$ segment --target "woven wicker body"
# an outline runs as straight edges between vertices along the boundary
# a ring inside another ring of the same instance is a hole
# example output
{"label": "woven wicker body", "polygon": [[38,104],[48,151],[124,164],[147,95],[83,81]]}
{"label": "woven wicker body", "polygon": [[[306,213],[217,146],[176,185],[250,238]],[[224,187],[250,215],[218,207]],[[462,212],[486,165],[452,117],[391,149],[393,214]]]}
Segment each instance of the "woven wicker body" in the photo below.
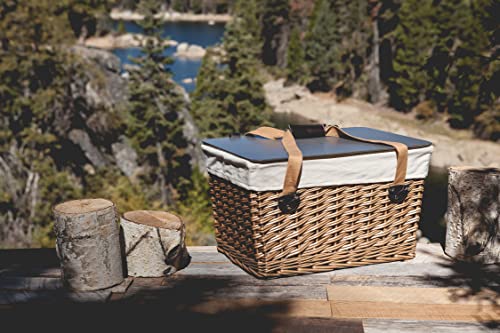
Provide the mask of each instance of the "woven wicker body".
{"label": "woven wicker body", "polygon": [[391,203],[388,197],[388,188],[392,183],[384,183],[307,188],[298,190],[301,200],[300,206],[294,214],[283,214],[277,206],[280,192],[276,191],[257,192],[246,190],[220,178],[210,175],[210,185],[218,250],[247,272],[259,278],[270,278],[328,271],[343,268],[410,259],[414,257],[416,245],[416,232],[418,228],[423,190],[423,180],[410,180],[404,183],[410,187],[408,195],[402,204]]}

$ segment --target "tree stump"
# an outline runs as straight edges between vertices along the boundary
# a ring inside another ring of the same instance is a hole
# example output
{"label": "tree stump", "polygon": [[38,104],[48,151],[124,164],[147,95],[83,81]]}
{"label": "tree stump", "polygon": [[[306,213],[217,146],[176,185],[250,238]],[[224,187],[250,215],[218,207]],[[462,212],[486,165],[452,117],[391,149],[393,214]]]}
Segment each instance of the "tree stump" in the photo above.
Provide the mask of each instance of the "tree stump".
{"label": "tree stump", "polygon": [[181,219],[176,215],[161,211],[152,211],[141,210],[126,212],[121,219],[121,227],[125,253],[127,272],[129,276],[140,277],[158,277],[172,274],[188,265],[190,261],[190,257],[185,246],[185,226]]}
{"label": "tree stump", "polygon": [[500,169],[492,168],[452,167],[449,171],[448,198],[448,209],[446,215],[447,226],[445,252],[449,256],[460,260],[487,264],[500,262]]}
{"label": "tree stump", "polygon": [[65,202],[54,207],[55,221],[54,229],[57,239],[56,246],[61,265],[63,281],[67,287],[74,290],[85,291],[104,289],[121,283],[124,279],[120,246],[119,229],[115,207],[111,201],[103,199],[84,199]]}

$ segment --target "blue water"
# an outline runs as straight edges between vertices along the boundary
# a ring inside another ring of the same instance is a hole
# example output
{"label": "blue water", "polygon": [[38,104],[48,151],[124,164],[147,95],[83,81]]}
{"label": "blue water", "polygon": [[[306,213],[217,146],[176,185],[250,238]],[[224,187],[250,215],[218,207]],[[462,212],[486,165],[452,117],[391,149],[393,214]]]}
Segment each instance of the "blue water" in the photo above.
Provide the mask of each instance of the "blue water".
{"label": "blue water", "polygon": [[[218,24],[210,25],[206,23],[198,22],[165,22],[162,37],[167,37],[180,43],[185,42],[189,44],[194,44],[199,45],[205,48],[220,43],[224,32],[224,24]],[[195,87],[195,83],[183,83],[182,80],[188,78],[196,78],[199,68],[201,64],[201,60],[191,60],[174,58],[174,63],[169,66],[175,81],[186,89],[187,93],[193,91]],[[127,49],[116,49],[112,52],[119,57],[123,64],[132,64],[131,57],[138,57],[141,53],[139,48],[129,48]],[[142,33],[142,28],[134,22],[125,22],[125,28],[127,32],[134,33]],[[176,47],[170,47],[166,49],[165,54],[171,56],[175,53]]]}

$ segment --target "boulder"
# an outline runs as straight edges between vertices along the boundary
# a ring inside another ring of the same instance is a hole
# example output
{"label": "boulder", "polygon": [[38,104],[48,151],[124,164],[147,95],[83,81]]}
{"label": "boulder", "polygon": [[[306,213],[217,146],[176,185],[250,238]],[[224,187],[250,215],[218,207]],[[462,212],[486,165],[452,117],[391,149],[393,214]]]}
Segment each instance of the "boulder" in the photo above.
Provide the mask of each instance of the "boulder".
{"label": "boulder", "polygon": [[175,54],[173,55],[176,57],[180,58],[195,59],[199,59],[203,58],[206,53],[206,51],[203,47],[196,45],[189,45],[186,43],[181,43],[177,45],[177,49]]}
{"label": "boulder", "polygon": [[74,53],[78,55],[84,59],[89,60],[94,62],[105,69],[114,73],[119,73],[121,69],[121,63],[119,58],[115,55],[107,51],[94,48],[84,47],[86,46],[74,45],[71,49]]}
{"label": "boulder", "polygon": [[119,142],[112,143],[112,150],[117,166],[127,177],[132,178],[138,173],[139,167],[137,161],[138,157],[137,153],[131,146],[128,142],[127,137],[121,136]]}

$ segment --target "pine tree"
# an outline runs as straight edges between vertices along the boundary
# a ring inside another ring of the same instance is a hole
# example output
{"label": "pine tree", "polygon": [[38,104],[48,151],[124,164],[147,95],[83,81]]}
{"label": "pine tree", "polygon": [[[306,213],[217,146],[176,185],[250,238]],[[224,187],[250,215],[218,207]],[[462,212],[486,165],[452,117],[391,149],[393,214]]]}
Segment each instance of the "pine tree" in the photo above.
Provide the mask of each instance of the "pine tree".
{"label": "pine tree", "polygon": [[150,0],[140,2],[139,9],[146,16],[140,23],[146,37],[146,41],[142,48],[142,56],[133,60],[141,69],[131,72],[129,91],[130,89],[130,118],[128,122],[128,133],[135,145],[143,162],[147,164],[152,170],[147,178],[143,180],[146,186],[150,185],[149,197],[159,199],[164,205],[173,205],[175,199],[186,182],[190,170],[189,165],[186,166],[187,156],[185,150],[187,143],[183,135],[183,123],[179,116],[180,108],[185,107],[183,97],[177,90],[168,66],[174,61],[165,54],[166,45],[161,37],[161,21],[154,16],[160,7],[156,1]]}
{"label": "pine tree", "polygon": [[314,23],[311,27],[306,42],[306,60],[308,64],[311,80],[308,85],[311,90],[330,91],[335,83],[335,76],[341,71],[340,60],[340,54],[338,48],[341,38],[338,28],[338,18],[333,9],[329,0],[319,0],[317,7],[314,12],[316,15],[314,19]]}
{"label": "pine tree", "polygon": [[76,36],[82,39],[94,34],[97,32],[98,20],[109,12],[115,3],[115,0],[65,0],[59,2],[66,5],[64,10],[68,17],[72,28]]}
{"label": "pine tree", "polygon": [[263,41],[262,56],[262,60],[264,64],[273,66],[284,67],[286,64],[286,48],[290,31],[289,22],[290,7],[289,0],[263,0],[262,9],[262,37]]}
{"label": "pine tree", "polygon": [[489,59],[484,56],[490,51],[489,47],[490,43],[488,34],[483,25],[484,17],[488,15],[485,1],[469,2],[468,1],[453,9],[456,14],[452,16],[454,24],[453,28],[456,36],[455,43],[452,47],[453,57],[453,63],[450,67],[449,72],[449,76],[452,87],[447,105],[447,109],[450,116],[450,124],[454,127],[463,128],[467,128],[473,123],[475,118],[481,111],[481,107],[479,98],[481,94],[481,87],[485,79],[485,75],[487,71]]}
{"label": "pine tree", "polygon": [[305,60],[305,53],[304,46],[302,42],[299,30],[296,27],[291,34],[287,52],[287,80],[289,81],[302,83],[305,78],[307,71]]}
{"label": "pine tree", "polygon": [[258,58],[259,51],[253,43],[255,36],[250,33],[253,22],[251,18],[256,16],[256,11],[252,15],[248,10],[254,7],[248,7],[244,17],[238,17],[227,25],[223,40],[223,53],[218,55],[212,52],[208,52],[203,61],[197,81],[197,86],[193,95],[192,113],[199,126],[202,136],[220,136],[235,133],[244,133],[259,126],[269,124],[270,114],[266,101],[262,85],[258,72]]}
{"label": "pine tree", "polygon": [[[393,106],[407,111],[422,101],[428,101],[439,111],[448,113],[450,123],[453,127],[468,128],[481,112],[493,104],[494,98],[482,99],[482,87],[488,87],[486,72],[495,67],[486,55],[492,50],[490,36],[494,28],[486,26],[492,2],[488,0],[473,2],[463,0],[429,1],[404,1],[399,12],[400,21],[394,32],[395,42],[394,71],[391,88],[391,98]],[[494,68],[490,73],[494,73]]]}
{"label": "pine tree", "polygon": [[403,2],[398,13],[399,23],[394,32],[394,54],[393,58],[394,74],[390,86],[391,104],[398,109],[403,110],[409,110],[414,106],[425,99],[425,93],[429,88],[430,81],[426,67],[429,56],[431,54],[436,37],[436,28],[433,22],[433,14],[436,9],[433,4],[433,0],[409,0]]}
{"label": "pine tree", "polygon": [[227,135],[237,132],[233,116],[227,110],[226,98],[228,98],[227,84],[224,76],[225,72],[215,60],[221,57],[212,49],[208,49],[206,54],[203,59],[197,78],[196,88],[192,94],[192,101],[191,108],[194,119],[199,129],[200,133],[203,137],[215,137]]}
{"label": "pine tree", "polygon": [[14,245],[31,246],[34,241],[43,246],[51,246],[52,214],[52,204],[82,195],[82,189],[71,172],[83,167],[75,163],[73,150],[67,155],[68,131],[72,122],[78,120],[81,114],[87,111],[88,106],[80,99],[75,98],[74,82],[82,79],[85,75],[85,70],[77,57],[68,51],[74,42],[74,36],[68,16],[68,9],[75,4],[71,1],[54,2],[47,0],[32,1],[24,0],[3,2],[0,6],[0,157],[2,161],[1,174],[7,170],[13,177],[7,181],[0,179],[0,240],[8,236],[2,233],[6,228]]}

